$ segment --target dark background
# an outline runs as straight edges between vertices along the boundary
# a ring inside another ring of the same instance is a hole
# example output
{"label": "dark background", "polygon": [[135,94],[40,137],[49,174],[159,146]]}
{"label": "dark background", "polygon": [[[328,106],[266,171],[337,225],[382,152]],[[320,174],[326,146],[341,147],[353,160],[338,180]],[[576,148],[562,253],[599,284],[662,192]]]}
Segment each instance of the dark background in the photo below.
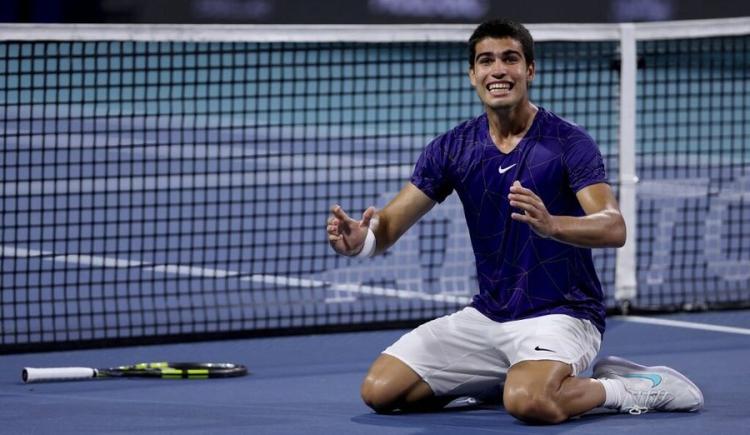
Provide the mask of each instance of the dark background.
{"label": "dark background", "polygon": [[0,0],[0,22],[44,22],[159,23],[243,23],[266,24],[379,24],[402,23],[475,23],[488,17],[505,16],[529,23],[546,23],[557,22],[580,23],[675,20],[750,16],[750,2],[739,0],[572,0],[520,0],[513,1],[491,0],[67,0]]}

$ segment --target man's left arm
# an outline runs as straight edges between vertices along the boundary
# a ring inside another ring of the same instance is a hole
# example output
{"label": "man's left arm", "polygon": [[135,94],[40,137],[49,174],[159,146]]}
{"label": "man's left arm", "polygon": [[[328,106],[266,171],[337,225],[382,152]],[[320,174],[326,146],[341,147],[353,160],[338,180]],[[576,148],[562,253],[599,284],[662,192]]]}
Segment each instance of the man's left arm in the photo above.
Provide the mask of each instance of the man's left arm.
{"label": "man's left arm", "polygon": [[532,191],[524,187],[517,180],[511,187],[509,197],[510,205],[523,211],[523,213],[511,213],[514,220],[527,223],[535,233],[546,238],[551,238],[561,242],[581,247],[593,248],[602,247],[620,247],[624,245],[626,238],[626,226],[615,197],[609,185],[605,183],[599,183],[587,186],[577,192],[576,196],[585,213],[585,216],[554,216],[548,212],[542,200]]}

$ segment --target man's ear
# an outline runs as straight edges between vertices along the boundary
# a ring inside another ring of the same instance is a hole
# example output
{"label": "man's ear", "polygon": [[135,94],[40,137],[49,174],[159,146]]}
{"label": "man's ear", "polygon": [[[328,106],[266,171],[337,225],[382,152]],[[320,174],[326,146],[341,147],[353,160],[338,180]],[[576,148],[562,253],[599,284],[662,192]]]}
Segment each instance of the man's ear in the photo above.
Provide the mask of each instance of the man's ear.
{"label": "man's ear", "polygon": [[535,76],[535,61],[533,61],[528,65],[527,70],[527,80],[530,84],[532,82]]}
{"label": "man's ear", "polygon": [[470,66],[468,70],[468,74],[470,81],[470,82],[473,87],[476,87],[476,83],[475,72],[473,66]]}

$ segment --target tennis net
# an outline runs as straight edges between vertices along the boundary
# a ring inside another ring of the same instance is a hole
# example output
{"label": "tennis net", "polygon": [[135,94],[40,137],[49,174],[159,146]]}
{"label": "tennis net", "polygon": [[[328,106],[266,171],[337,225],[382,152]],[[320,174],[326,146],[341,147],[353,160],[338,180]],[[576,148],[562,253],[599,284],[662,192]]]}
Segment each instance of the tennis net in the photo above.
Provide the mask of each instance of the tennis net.
{"label": "tennis net", "polygon": [[[0,352],[96,345],[404,326],[447,313],[467,303],[476,289],[473,257],[460,203],[452,196],[411,229],[387,255],[364,261],[335,256],[327,245],[324,228],[331,204],[339,203],[354,214],[373,204],[380,207],[403,186],[420,151],[431,138],[483,111],[467,80],[466,40],[473,26],[349,27],[3,25],[0,58],[2,269]],[[537,76],[532,89],[533,101],[583,125],[599,143],[613,187],[629,210],[630,242],[624,250],[596,250],[595,260],[611,309],[661,310],[746,305],[750,300],[748,132],[748,20],[710,21],[720,35],[685,33],[685,29],[705,29],[708,24],[674,23],[667,30],[648,25],[530,26],[537,40]]]}

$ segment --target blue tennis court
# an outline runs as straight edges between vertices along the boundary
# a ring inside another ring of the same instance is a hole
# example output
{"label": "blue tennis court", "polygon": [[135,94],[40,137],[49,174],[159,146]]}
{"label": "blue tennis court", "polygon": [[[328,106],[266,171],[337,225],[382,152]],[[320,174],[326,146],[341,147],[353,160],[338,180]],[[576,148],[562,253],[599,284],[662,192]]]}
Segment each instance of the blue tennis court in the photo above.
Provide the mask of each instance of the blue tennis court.
{"label": "blue tennis court", "polygon": [[[613,434],[649,433],[716,434],[742,433],[750,422],[745,404],[750,400],[750,379],[747,375],[747,362],[750,358],[750,312],[731,312],[649,317],[645,321],[662,320],[685,322],[689,325],[657,325],[616,318],[611,320],[600,355],[614,354],[650,365],[665,364],[679,369],[702,387],[707,407],[697,414],[655,413],[637,416],[591,414],[555,427],[526,426],[506,413],[499,402],[485,404],[475,409],[455,409],[426,414],[376,415],[359,399],[359,385],[373,357],[404,332],[400,330],[242,340],[13,355],[0,358],[0,411],[5,433],[109,434],[126,433],[162,434],[166,433],[277,434],[307,433],[408,434],[556,433]],[[144,380],[122,379],[32,384],[22,384],[20,374],[23,366],[93,365],[106,366],[153,360],[212,360],[245,363],[253,374],[243,378],[210,380]],[[725,327],[719,331],[705,330],[711,326]]]}

